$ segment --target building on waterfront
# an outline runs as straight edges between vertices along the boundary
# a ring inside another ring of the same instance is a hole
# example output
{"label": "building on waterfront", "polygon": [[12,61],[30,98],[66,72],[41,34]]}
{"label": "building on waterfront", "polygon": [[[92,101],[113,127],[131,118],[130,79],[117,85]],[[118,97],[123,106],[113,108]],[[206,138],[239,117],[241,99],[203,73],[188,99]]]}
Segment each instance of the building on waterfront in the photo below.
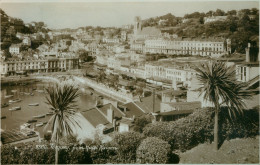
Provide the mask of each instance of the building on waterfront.
{"label": "building on waterfront", "polygon": [[33,58],[20,60],[16,59],[10,59],[3,61],[0,62],[0,70],[1,74],[6,76],[19,74],[19,73],[23,72],[32,73],[49,72],[53,72],[64,71],[74,69],[78,69],[79,65],[79,59],[77,58],[55,58],[49,57],[51,58],[43,58],[37,59]]}

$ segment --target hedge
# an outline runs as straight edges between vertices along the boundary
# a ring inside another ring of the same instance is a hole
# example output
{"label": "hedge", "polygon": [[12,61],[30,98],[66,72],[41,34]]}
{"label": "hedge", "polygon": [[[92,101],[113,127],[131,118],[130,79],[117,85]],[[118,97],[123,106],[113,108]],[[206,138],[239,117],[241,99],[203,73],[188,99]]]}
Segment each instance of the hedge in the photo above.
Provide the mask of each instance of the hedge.
{"label": "hedge", "polygon": [[[144,129],[143,134],[148,137],[158,137],[166,141],[171,145],[171,149],[175,150],[179,150],[183,151],[188,150],[196,146],[201,143],[212,142],[214,137],[213,133],[214,127],[214,109],[209,108],[207,109],[201,109],[196,111],[192,114],[184,118],[171,122],[159,122],[148,124]],[[258,135],[259,125],[259,110],[245,110],[244,115],[232,120],[228,117],[228,113],[226,109],[222,109],[220,113],[219,127],[220,129],[219,133],[221,140],[237,138],[250,137]]]}

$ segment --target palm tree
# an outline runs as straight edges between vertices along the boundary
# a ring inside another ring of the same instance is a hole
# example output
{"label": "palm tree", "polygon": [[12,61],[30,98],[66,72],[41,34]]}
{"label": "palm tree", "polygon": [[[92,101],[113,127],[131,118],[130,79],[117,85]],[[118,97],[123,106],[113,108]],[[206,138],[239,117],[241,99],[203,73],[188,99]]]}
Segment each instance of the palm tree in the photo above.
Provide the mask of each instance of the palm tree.
{"label": "palm tree", "polygon": [[202,95],[204,100],[208,101],[214,104],[215,108],[215,112],[214,135],[214,145],[216,150],[218,150],[218,141],[219,143],[218,136],[219,131],[218,128],[218,120],[220,108],[222,106],[226,106],[228,110],[230,117],[236,117],[237,114],[243,114],[243,110],[245,106],[243,99],[247,98],[251,95],[243,89],[248,85],[245,83],[237,83],[235,75],[235,69],[232,67],[227,67],[225,63],[213,61],[207,64],[203,64],[196,68],[198,80],[202,83],[202,87],[200,89],[200,95]]}
{"label": "palm tree", "polygon": [[76,127],[80,127],[81,128],[76,118],[76,111],[74,110],[76,107],[75,103],[75,99],[79,96],[78,91],[79,89],[73,86],[67,85],[59,85],[57,84],[53,86],[46,90],[48,94],[46,97],[47,102],[46,103],[52,108],[50,108],[54,113],[53,115],[48,122],[44,129],[46,130],[47,127],[50,123],[51,127],[52,134],[51,141],[56,142],[55,159],[55,164],[58,164],[58,147],[60,138],[73,135],[73,133],[72,129]]}

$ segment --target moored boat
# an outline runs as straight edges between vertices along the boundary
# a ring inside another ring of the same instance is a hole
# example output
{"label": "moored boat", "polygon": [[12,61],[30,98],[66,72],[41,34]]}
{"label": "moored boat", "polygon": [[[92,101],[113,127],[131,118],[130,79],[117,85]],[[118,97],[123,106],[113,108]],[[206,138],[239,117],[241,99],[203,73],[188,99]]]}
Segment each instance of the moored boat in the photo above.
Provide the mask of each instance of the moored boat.
{"label": "moored boat", "polygon": [[43,123],[43,124],[47,124],[49,122],[46,121],[44,122]]}
{"label": "moored boat", "polygon": [[34,96],[34,93],[30,93],[31,96]]}
{"label": "moored boat", "polygon": [[32,125],[28,123],[23,123],[25,124],[20,125],[20,129],[23,129],[28,128]]}
{"label": "moored boat", "polygon": [[6,116],[1,116],[1,119],[6,119]]}
{"label": "moored boat", "polygon": [[26,95],[30,95],[30,93],[26,92],[23,93]]}
{"label": "moored boat", "polygon": [[13,100],[9,100],[9,103],[14,103],[23,101],[20,99],[15,99]]}
{"label": "moored boat", "polygon": [[33,116],[33,118],[44,118],[46,116],[44,115],[39,115],[37,116]]}
{"label": "moored boat", "polygon": [[8,110],[12,111],[21,110],[21,107],[13,107]]}
{"label": "moored boat", "polygon": [[9,104],[7,103],[3,103],[2,105],[1,103],[1,108],[4,108],[9,106]]}
{"label": "moored boat", "polygon": [[27,104],[30,106],[39,106],[39,103],[33,103],[31,104]]}
{"label": "moored boat", "polygon": [[36,127],[40,127],[44,125],[43,122],[40,122],[35,125]]}
{"label": "moored boat", "polygon": [[13,93],[17,92],[17,90],[11,90],[12,94]]}
{"label": "moored boat", "polygon": [[6,95],[5,98],[9,98],[13,97],[13,95]]}
{"label": "moored boat", "polygon": [[27,123],[33,123],[38,121],[35,119],[30,119],[32,120],[28,120]]}

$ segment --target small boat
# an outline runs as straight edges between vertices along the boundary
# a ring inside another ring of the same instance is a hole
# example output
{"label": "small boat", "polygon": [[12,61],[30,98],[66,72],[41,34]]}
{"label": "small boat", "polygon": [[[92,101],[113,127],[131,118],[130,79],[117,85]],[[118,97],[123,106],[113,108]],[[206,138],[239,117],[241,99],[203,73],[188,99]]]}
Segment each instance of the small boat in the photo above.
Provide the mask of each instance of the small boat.
{"label": "small boat", "polygon": [[13,100],[9,100],[9,103],[14,103],[23,101],[20,99],[15,99]]}
{"label": "small boat", "polygon": [[51,112],[47,112],[49,113],[46,113],[46,115],[53,115],[55,113]]}
{"label": "small boat", "polygon": [[23,129],[28,128],[32,125],[28,123],[23,123],[25,124],[20,125],[20,129]]}
{"label": "small boat", "polygon": [[26,95],[30,95],[30,93],[26,92],[23,93]]}
{"label": "small boat", "polygon": [[13,95],[6,95],[5,98],[9,98],[13,97]]}
{"label": "small boat", "polygon": [[8,110],[12,111],[21,110],[21,107],[13,107]]}
{"label": "small boat", "polygon": [[33,104],[29,104],[29,106],[39,106],[39,103],[31,103]]}
{"label": "small boat", "polygon": [[6,119],[6,116],[1,116],[1,119]]}
{"label": "small boat", "polygon": [[44,122],[43,123],[43,124],[47,124],[49,122],[46,121]]}
{"label": "small boat", "polygon": [[17,90],[11,90],[12,94],[13,93],[17,92]]}
{"label": "small boat", "polygon": [[34,96],[34,93],[30,93],[31,96]]}
{"label": "small boat", "polygon": [[32,120],[28,120],[27,123],[33,123],[38,121],[35,119],[30,119]]}
{"label": "small boat", "polygon": [[3,103],[2,105],[1,103],[1,108],[4,108],[9,106],[9,104],[7,103]]}
{"label": "small boat", "polygon": [[40,127],[44,125],[43,122],[40,122],[35,125],[36,127]]}
{"label": "small boat", "polygon": [[46,116],[44,115],[39,115],[37,116],[33,116],[33,118],[44,118]]}

